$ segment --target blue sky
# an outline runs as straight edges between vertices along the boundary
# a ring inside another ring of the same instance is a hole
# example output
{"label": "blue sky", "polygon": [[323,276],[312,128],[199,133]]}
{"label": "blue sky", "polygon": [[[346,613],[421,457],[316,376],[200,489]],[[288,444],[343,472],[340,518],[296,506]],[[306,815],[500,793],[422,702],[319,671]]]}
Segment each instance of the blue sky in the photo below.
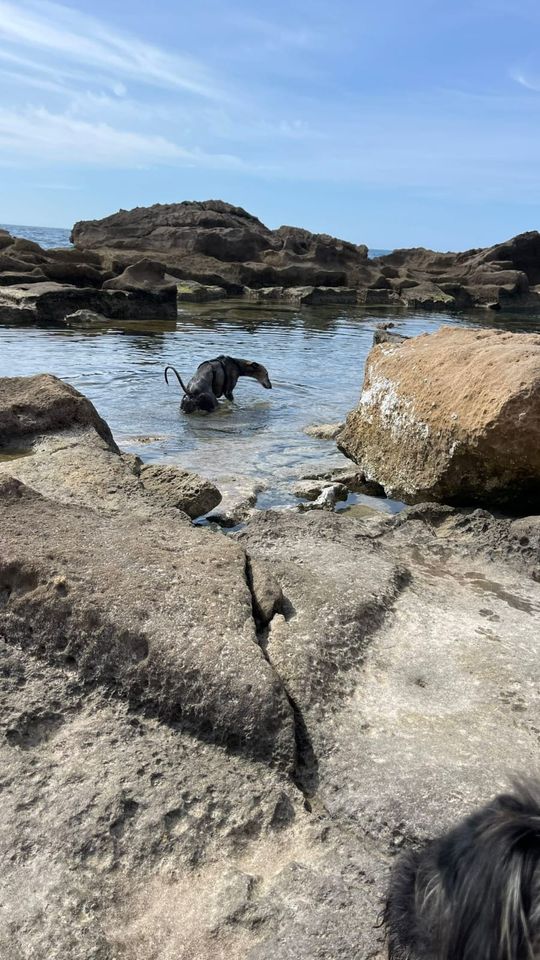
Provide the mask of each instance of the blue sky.
{"label": "blue sky", "polygon": [[489,244],[540,225],[540,4],[535,0],[331,0],[268,0],[266,4],[237,0],[75,0],[64,5],[37,0],[0,0],[0,222],[69,227],[75,220],[103,216],[122,208],[187,199],[221,198],[248,208],[270,226],[295,224],[378,247],[421,245],[450,250]]}

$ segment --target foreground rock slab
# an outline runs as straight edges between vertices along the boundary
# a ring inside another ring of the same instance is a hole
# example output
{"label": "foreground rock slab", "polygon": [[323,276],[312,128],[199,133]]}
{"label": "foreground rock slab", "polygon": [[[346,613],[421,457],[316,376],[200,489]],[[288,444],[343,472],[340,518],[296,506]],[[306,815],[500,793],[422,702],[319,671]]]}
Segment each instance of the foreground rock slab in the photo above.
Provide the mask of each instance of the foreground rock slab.
{"label": "foreground rock slab", "polygon": [[15,480],[5,480],[0,493],[2,539],[0,632],[19,647],[40,652],[49,662],[69,662],[84,679],[110,684],[131,703],[153,707],[160,716],[177,721],[208,738],[290,766],[294,753],[293,715],[283,690],[256,642],[251,593],[246,581],[244,552],[225,538],[217,538],[170,517],[111,516],[48,501]]}
{"label": "foreground rock slab", "polygon": [[356,521],[333,515],[260,514],[237,536],[253,560],[269,567],[283,596],[281,610],[272,617],[264,643],[267,656],[282,678],[303,723],[301,781],[314,811],[359,832],[366,831],[387,850],[438,831],[507,785],[510,774],[539,772],[536,729],[540,715],[538,648],[540,641],[540,542],[537,518],[516,521],[496,520],[484,511],[464,513],[436,505],[414,508],[396,517]]}
{"label": "foreground rock slab", "polygon": [[[143,466],[136,457],[121,455],[92,404],[54,378],[38,378],[2,386],[3,443],[30,445],[31,454],[3,463],[0,480],[0,954],[9,958],[54,957],[84,960],[383,960],[386,954],[378,920],[390,863],[397,850],[444,828],[507,785],[510,773],[538,774],[540,569],[540,517],[512,520],[438,504],[413,506],[397,516],[358,521],[325,512],[257,511],[234,537],[194,527],[178,506],[181,472]],[[8,473],[29,471],[26,485]]]}
{"label": "foreground rock slab", "polygon": [[345,427],[337,439],[339,449],[358,464],[368,478],[381,484],[389,497],[411,503],[432,499],[452,503],[475,503],[540,511],[540,336],[533,334],[515,334],[494,330],[470,330],[445,327],[435,333],[395,343],[383,343],[374,347],[368,356],[362,394],[357,409],[350,414]]}

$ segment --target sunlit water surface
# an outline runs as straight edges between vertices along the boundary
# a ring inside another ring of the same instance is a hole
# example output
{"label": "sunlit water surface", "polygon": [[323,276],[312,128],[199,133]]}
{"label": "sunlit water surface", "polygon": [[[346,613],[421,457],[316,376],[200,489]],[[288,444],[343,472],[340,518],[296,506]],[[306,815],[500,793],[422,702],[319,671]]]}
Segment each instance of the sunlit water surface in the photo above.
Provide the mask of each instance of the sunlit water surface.
{"label": "sunlit water surface", "polygon": [[[371,311],[347,307],[290,309],[229,303],[187,307],[181,312],[176,331],[150,325],[144,330],[78,331],[0,327],[0,376],[12,376],[51,371],[87,395],[110,425],[120,446],[148,461],[166,461],[187,467],[215,479],[238,474],[262,480],[267,486],[259,501],[261,507],[292,502],[292,487],[299,476],[328,466],[348,464],[331,442],[310,438],[303,431],[307,425],[341,421],[358,400],[366,355],[370,349],[376,324],[391,317],[398,331],[409,336],[436,330],[442,323],[495,326],[521,331],[539,328],[536,321],[482,313],[464,317],[405,312]],[[245,378],[238,381],[233,405],[224,401],[215,414],[185,416],[179,410],[180,393],[176,384],[167,387],[162,376],[165,365],[171,362],[187,380],[202,360],[225,354],[256,360],[267,366],[273,385],[272,392]]]}

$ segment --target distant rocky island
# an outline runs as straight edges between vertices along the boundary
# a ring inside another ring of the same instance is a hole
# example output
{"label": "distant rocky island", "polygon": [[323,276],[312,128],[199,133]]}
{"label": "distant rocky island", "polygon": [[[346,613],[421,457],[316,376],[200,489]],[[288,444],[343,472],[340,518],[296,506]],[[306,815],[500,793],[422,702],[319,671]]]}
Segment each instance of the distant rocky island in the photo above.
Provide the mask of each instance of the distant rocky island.
{"label": "distant rocky island", "polygon": [[488,248],[443,254],[421,248],[403,249],[370,260],[367,247],[288,225],[272,231],[248,211],[219,200],[190,201],[124,210],[100,220],[76,222],[71,233],[73,248],[45,249],[31,241],[0,231],[0,320],[25,323],[60,322],[81,309],[103,319],[175,319],[177,301],[204,302],[232,297],[254,302],[283,302],[299,305],[342,304],[452,311],[478,308],[539,310],[540,306],[540,234],[535,230]]}

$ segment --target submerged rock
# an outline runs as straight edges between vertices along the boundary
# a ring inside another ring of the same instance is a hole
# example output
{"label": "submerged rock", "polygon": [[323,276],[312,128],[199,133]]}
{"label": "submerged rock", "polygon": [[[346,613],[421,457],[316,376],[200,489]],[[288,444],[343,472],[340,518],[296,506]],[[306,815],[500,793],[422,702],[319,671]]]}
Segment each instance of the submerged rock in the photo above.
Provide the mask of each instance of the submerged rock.
{"label": "submerged rock", "polygon": [[86,309],[79,309],[65,316],[64,321],[67,326],[94,326],[98,327],[110,324],[110,320],[102,314]]}
{"label": "submerged rock", "polygon": [[[316,497],[311,496],[306,498],[312,502],[306,504],[302,503],[298,505],[298,511],[317,510],[333,510],[337,502],[346,500],[348,496],[348,489],[342,484],[338,483],[334,483],[329,485],[324,485],[318,493]],[[295,489],[295,495],[301,497],[302,493]],[[310,494],[313,488],[310,488]]]}
{"label": "submerged rock", "polygon": [[357,463],[368,478],[382,484],[388,496],[410,503],[431,500],[504,506],[519,511],[540,507],[540,335],[515,334],[498,331],[443,328],[436,333],[414,338],[395,345],[383,344],[374,347],[368,357],[363,388],[358,408],[350,414],[338,440],[339,449]]}
{"label": "submerged rock", "polygon": [[207,517],[208,521],[216,523],[220,526],[230,528],[244,522],[252,513],[257,503],[258,496],[265,488],[264,482],[256,481],[252,478],[239,475],[218,477],[217,482],[221,496],[221,501],[218,508],[211,511]]}
{"label": "submerged rock", "polygon": [[343,421],[339,423],[327,424],[317,424],[308,426],[304,428],[304,432],[309,436],[324,440],[334,440],[338,435],[345,425]]}

